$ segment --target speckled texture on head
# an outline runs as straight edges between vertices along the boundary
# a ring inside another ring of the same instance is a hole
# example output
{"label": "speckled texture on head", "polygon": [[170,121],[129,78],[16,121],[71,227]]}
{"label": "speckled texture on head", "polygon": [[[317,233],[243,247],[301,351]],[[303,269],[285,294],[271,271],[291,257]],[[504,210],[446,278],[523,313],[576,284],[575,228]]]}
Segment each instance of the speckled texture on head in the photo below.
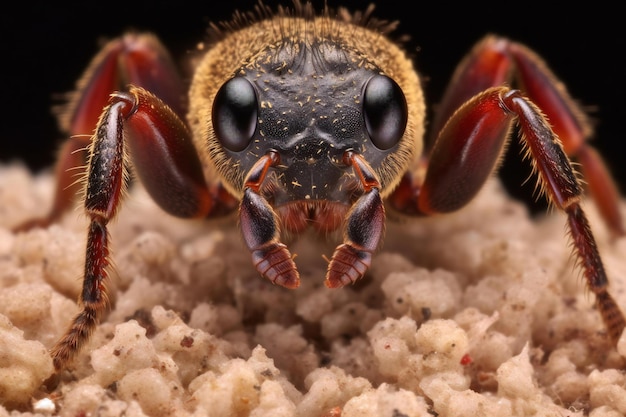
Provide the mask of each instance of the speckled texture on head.
{"label": "speckled texture on head", "polygon": [[[246,171],[238,166],[237,162],[227,156],[215,135],[211,122],[213,102],[218,89],[228,80],[243,71],[257,68],[268,61],[282,59],[279,51],[289,51],[288,58],[299,60],[298,56],[314,56],[324,63],[324,46],[330,46],[330,50],[338,49],[346,54],[346,60],[356,68],[367,65],[373,66],[396,81],[403,91],[406,98],[409,115],[405,133],[397,151],[388,156],[388,160],[377,172],[382,185],[381,194],[385,197],[400,180],[400,176],[421,154],[423,146],[425,107],[421,84],[412,62],[400,42],[389,35],[395,25],[361,15],[350,15],[344,8],[338,11],[328,10],[317,16],[310,10],[310,4],[293,13],[282,12],[240,17],[239,23],[227,26],[217,43],[208,43],[202,50],[190,90],[190,110],[188,118],[197,148],[208,150],[202,156],[207,179],[214,179],[216,170],[224,178],[226,187],[235,195],[241,196]],[[317,77],[321,80],[326,75],[322,72],[311,71],[306,78],[298,77],[284,77],[285,83],[292,82],[296,85],[312,86],[312,79]],[[300,92],[303,100],[315,96],[315,89]],[[309,54],[296,54],[292,49],[309,49]],[[323,102],[317,101],[318,106],[324,106]]]}

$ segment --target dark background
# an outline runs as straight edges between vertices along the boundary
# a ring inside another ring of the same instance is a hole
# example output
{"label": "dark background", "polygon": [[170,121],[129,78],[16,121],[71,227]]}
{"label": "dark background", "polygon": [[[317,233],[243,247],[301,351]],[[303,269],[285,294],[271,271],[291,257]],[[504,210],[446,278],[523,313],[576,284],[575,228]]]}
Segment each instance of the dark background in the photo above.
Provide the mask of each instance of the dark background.
{"label": "dark background", "polygon": [[[544,9],[545,2],[467,2],[461,5],[448,2],[410,4],[407,0],[385,0],[377,4],[375,16],[390,20],[400,20],[398,33],[412,36],[408,46],[417,55],[417,67],[425,78],[426,97],[432,104],[438,100],[456,64],[478,39],[487,33],[494,32],[524,42],[539,52],[566,84],[573,96],[590,109],[597,124],[595,146],[604,154],[620,184],[621,191],[626,195],[626,165],[622,127],[626,106],[624,81],[626,42],[623,15],[616,1],[612,7],[596,2],[584,2],[582,7]],[[36,171],[51,167],[58,144],[63,138],[49,109],[60,94],[71,90],[103,38],[113,37],[130,28],[156,32],[177,58],[182,59],[204,36],[207,22],[228,20],[235,9],[249,10],[257,0],[232,0],[215,5],[211,2],[163,1],[114,2],[102,0],[98,2],[18,2],[12,11],[5,9],[0,17],[0,60],[2,71],[3,116],[0,122],[0,162],[20,160]],[[528,166],[516,163],[518,148],[513,145],[502,170],[513,193],[528,175]],[[327,0],[330,6],[344,5],[352,9],[364,9],[369,2]],[[535,180],[522,188],[521,196],[526,199]],[[322,6],[324,1],[313,0],[315,5]],[[270,6],[278,2],[266,0]]]}

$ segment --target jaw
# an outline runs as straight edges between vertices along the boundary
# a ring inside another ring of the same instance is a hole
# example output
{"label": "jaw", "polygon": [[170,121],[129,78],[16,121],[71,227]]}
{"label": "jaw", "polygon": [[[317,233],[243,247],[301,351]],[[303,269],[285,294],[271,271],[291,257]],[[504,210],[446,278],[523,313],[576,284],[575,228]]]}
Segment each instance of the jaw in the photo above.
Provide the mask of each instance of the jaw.
{"label": "jaw", "polygon": [[350,206],[347,204],[325,200],[299,200],[286,203],[274,208],[280,220],[283,231],[291,235],[300,235],[310,228],[321,235],[329,235],[341,229],[343,225]]}

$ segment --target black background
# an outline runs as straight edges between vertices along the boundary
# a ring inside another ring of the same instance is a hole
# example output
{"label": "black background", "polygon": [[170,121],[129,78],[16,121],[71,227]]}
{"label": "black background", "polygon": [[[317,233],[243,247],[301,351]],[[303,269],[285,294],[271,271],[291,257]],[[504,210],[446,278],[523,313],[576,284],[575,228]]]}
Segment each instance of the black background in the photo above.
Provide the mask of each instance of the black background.
{"label": "black background", "polygon": [[[626,154],[623,150],[623,118],[626,110],[624,85],[626,41],[623,16],[617,2],[610,6],[597,2],[584,2],[580,5],[546,9],[546,2],[467,2],[460,4],[440,1],[435,3],[388,0],[377,3],[375,16],[401,22],[397,33],[410,35],[408,46],[417,56],[417,67],[425,78],[426,97],[433,104],[438,100],[456,64],[478,39],[490,32],[501,34],[525,43],[540,53],[566,84],[574,97],[591,110],[597,125],[594,146],[604,154],[620,184],[621,191],[626,195]],[[2,70],[2,117],[0,121],[0,162],[20,160],[36,171],[51,167],[58,144],[62,138],[50,109],[58,95],[73,89],[74,83],[96,51],[101,40],[115,36],[130,28],[154,31],[176,57],[182,59],[204,36],[207,22],[228,20],[235,9],[249,10],[257,0],[235,0],[224,2],[153,1],[115,2],[102,0],[96,2],[16,2],[12,11],[5,9],[0,17],[0,66]],[[524,187],[519,186],[528,175],[528,166],[516,163],[518,148],[512,145],[503,170],[512,193],[521,188],[520,196],[528,196],[535,181]],[[369,2],[327,0],[330,7],[343,5],[353,9],[364,9]],[[318,7],[323,6],[323,1],[313,0]],[[266,4],[273,5],[274,1],[266,0]]]}

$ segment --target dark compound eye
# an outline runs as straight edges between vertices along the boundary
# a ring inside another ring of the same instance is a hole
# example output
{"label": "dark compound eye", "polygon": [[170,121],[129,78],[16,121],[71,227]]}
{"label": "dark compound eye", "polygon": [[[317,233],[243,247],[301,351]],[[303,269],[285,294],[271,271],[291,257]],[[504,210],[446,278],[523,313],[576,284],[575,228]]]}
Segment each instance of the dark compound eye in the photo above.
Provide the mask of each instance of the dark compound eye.
{"label": "dark compound eye", "polygon": [[256,128],[258,107],[255,90],[251,83],[246,79],[242,77],[235,77],[225,83],[219,90],[216,95],[212,111],[212,120],[216,135],[221,144],[230,151],[237,152],[246,148],[251,140]]}
{"label": "dark compound eye", "polygon": [[378,148],[382,150],[387,150],[396,145],[404,133],[407,123],[408,115],[406,99],[399,85],[389,77],[381,75],[376,75],[369,80],[364,88],[363,109],[365,124],[373,144]]}

